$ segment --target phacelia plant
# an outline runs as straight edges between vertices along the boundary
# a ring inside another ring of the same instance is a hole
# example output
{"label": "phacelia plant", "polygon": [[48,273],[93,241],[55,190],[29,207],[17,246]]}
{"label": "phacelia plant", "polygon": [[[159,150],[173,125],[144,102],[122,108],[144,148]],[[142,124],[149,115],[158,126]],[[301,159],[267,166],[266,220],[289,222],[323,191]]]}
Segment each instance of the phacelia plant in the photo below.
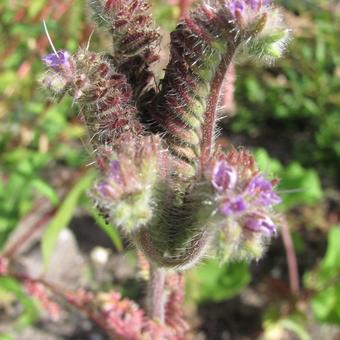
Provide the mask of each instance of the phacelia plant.
{"label": "phacelia plant", "polygon": [[[89,0],[95,22],[111,34],[113,43],[112,50],[98,53],[81,48],[74,56],[66,51],[57,51],[42,58],[48,69],[42,82],[56,98],[69,94],[76,103],[87,127],[89,138],[93,148],[99,175],[90,194],[98,208],[111,224],[119,227],[151,263],[153,286],[164,281],[164,268],[183,269],[191,267],[206,255],[214,252],[223,260],[260,258],[269,240],[276,232],[279,218],[274,208],[281,200],[274,190],[277,180],[269,180],[257,167],[253,156],[244,149],[224,153],[216,144],[216,124],[220,90],[231,62],[246,57],[270,63],[283,54],[290,33],[284,26],[279,10],[267,0],[214,0],[199,3],[177,26],[171,34],[170,59],[162,79],[151,71],[151,66],[159,60],[160,33],[154,26],[149,7],[145,0]],[[163,320],[162,312],[158,311],[153,315]],[[162,300],[158,294],[155,299],[159,305]]]}

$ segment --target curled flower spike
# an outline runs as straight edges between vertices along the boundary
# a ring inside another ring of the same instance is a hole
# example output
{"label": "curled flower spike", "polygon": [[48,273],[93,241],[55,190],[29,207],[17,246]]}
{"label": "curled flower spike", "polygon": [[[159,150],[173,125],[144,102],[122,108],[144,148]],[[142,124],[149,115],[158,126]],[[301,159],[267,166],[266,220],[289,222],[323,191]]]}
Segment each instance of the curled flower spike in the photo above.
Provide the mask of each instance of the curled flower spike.
{"label": "curled flower spike", "polygon": [[70,95],[78,106],[86,125],[99,175],[90,194],[96,205],[111,224],[117,225],[145,256],[156,266],[183,269],[194,265],[209,252],[216,239],[225,253],[224,259],[239,258],[258,258],[262,255],[265,241],[275,233],[277,221],[274,208],[280,201],[272,182],[259,172],[252,156],[244,151],[223,154],[217,150],[215,139],[220,91],[231,62],[246,56],[270,63],[283,54],[289,34],[282,21],[280,13],[268,0],[212,0],[208,3],[203,1],[180,21],[170,36],[170,57],[162,79],[156,84],[158,77],[151,71],[151,65],[159,60],[160,35],[152,17],[149,5],[146,0],[89,0],[95,21],[113,36],[111,50],[104,53],[95,53],[83,48],[73,55],[63,50],[43,57],[47,70],[42,83],[57,97]]}

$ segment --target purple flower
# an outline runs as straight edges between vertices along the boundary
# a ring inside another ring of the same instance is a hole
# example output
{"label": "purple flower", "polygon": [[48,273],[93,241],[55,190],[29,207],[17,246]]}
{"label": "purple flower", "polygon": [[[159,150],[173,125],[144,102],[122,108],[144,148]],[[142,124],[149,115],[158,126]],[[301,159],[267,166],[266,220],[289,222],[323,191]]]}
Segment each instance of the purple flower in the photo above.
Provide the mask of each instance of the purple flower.
{"label": "purple flower", "polygon": [[70,54],[66,51],[58,51],[57,54],[53,53],[47,55],[42,58],[43,62],[49,67],[53,68],[56,72],[63,71],[68,71],[70,68]]}
{"label": "purple flower", "polygon": [[255,196],[256,198],[255,203],[258,204],[265,206],[278,204],[281,202],[281,198],[274,191],[272,183],[264,178],[262,175],[258,175],[254,177],[253,177],[251,181],[249,183],[246,189],[247,193],[251,196]]}
{"label": "purple flower", "polygon": [[245,200],[240,196],[233,200],[228,200],[223,203],[220,209],[220,211],[223,215],[227,216],[237,213],[235,214],[240,213],[246,210],[247,206]]}
{"label": "purple flower", "polygon": [[229,9],[233,16],[236,16],[236,11],[240,12],[242,14],[248,6],[249,7],[254,11],[258,11],[262,6],[264,6],[268,5],[271,1],[272,0],[229,0],[228,5]]}
{"label": "purple flower", "polygon": [[110,162],[109,172],[109,176],[112,177],[113,180],[117,182],[121,182],[122,181],[122,177],[121,168],[120,164],[118,160],[114,160]]}
{"label": "purple flower", "polygon": [[97,189],[100,194],[104,197],[108,199],[112,199],[115,200],[119,197],[119,193],[117,192],[117,188],[112,186],[111,183],[110,183],[106,181],[102,181],[97,185]]}
{"label": "purple flower", "polygon": [[267,5],[272,1],[270,0],[248,0],[247,2],[249,3],[253,11],[257,10],[256,11],[260,9],[262,5]]}
{"label": "purple flower", "polygon": [[276,227],[274,223],[269,217],[264,214],[258,213],[250,213],[245,216],[245,225],[244,223],[245,228],[251,231],[258,232],[262,232],[266,233],[270,235],[274,234],[276,231]]}
{"label": "purple flower", "polygon": [[243,12],[244,8],[244,1],[238,0],[233,0],[229,2],[228,6],[230,11],[233,15],[234,16],[236,15],[236,11]]}
{"label": "purple flower", "polygon": [[220,192],[222,192],[235,187],[237,179],[237,173],[235,169],[228,164],[225,160],[221,160],[216,163],[214,168],[213,170],[212,183],[215,188]]}

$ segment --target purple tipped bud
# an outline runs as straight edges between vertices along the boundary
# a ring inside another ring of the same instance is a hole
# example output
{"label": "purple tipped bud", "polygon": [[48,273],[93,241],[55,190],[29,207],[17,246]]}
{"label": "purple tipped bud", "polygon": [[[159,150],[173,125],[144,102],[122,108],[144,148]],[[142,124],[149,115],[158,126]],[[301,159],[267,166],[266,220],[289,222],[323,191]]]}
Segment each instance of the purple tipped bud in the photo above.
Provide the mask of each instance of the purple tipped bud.
{"label": "purple tipped bud", "polygon": [[281,198],[274,191],[272,183],[264,178],[262,175],[258,175],[254,177],[253,177],[248,186],[246,190],[249,195],[251,196],[255,196],[257,197],[255,201],[256,204],[259,204],[264,206],[273,205],[279,204],[281,202]]}
{"label": "purple tipped bud", "polygon": [[213,170],[212,183],[215,188],[220,192],[222,192],[235,187],[237,179],[237,173],[235,169],[228,164],[225,160],[221,160],[216,163]]}
{"label": "purple tipped bud", "polygon": [[239,213],[244,212],[247,208],[247,207],[246,203],[242,197],[237,197],[236,199],[232,200],[228,200],[224,202],[220,209],[220,211],[223,215],[228,216]]}
{"label": "purple tipped bud", "polygon": [[251,231],[256,232],[262,232],[270,235],[275,234],[276,230],[276,227],[273,221],[267,216],[263,214],[257,213],[250,213],[245,216],[245,225],[244,223],[245,228]]}
{"label": "purple tipped bud", "polygon": [[47,66],[52,68],[56,71],[58,72],[63,71],[68,71],[70,68],[70,54],[66,51],[58,51],[57,54],[53,53],[47,55],[42,58],[42,60],[46,65]]}

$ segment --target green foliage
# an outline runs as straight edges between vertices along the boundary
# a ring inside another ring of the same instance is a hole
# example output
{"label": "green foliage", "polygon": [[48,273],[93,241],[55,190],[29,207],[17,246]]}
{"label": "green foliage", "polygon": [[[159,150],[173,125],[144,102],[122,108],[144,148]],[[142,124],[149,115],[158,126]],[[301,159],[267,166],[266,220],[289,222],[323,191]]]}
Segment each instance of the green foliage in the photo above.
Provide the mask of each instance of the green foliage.
{"label": "green foliage", "polygon": [[313,311],[317,319],[324,322],[340,325],[340,249],[339,245],[340,241],[340,225],[335,225],[330,231],[328,235],[328,247],[325,256],[321,262],[319,267],[316,271],[306,274],[305,279],[307,287],[316,291],[311,303]]}
{"label": "green foliage", "polygon": [[32,207],[32,198],[38,193],[48,199],[55,205],[58,201],[58,197],[55,191],[45,180],[41,178],[40,171],[51,160],[50,155],[37,152],[23,148],[19,148],[3,153],[2,158],[4,166],[4,171],[2,175],[7,177],[6,181],[0,182],[0,249],[1,249],[10,233],[16,226],[20,218],[29,212]]}
{"label": "green foliage", "polygon": [[47,267],[49,259],[57,240],[59,234],[69,223],[72,217],[81,195],[90,187],[94,179],[94,175],[91,171],[83,175],[70,191],[62,203],[46,229],[43,235],[41,242],[42,252],[45,264]]}
{"label": "green foliage", "polygon": [[340,59],[338,51],[340,50],[340,19],[338,10],[331,10],[336,6],[329,3],[288,1],[281,1],[284,5],[300,14],[292,19],[293,40],[286,56],[273,67],[264,72],[262,68],[251,65],[243,65],[237,69],[236,95],[237,109],[237,115],[230,121],[231,127],[231,132],[241,134],[255,140],[257,145],[275,146],[275,150],[282,149],[280,156],[284,161],[298,160],[302,166],[312,167],[318,170],[323,177],[329,177],[334,183],[337,179],[340,162],[340,135],[339,94],[340,90],[339,73]]}
{"label": "green foliage", "polygon": [[200,302],[209,301],[220,302],[226,299],[228,299],[236,295],[249,284],[251,277],[248,268],[248,264],[241,262],[235,262],[224,265],[220,265],[219,260],[208,260],[197,268],[192,272],[188,286],[188,294],[191,294],[194,299]]}
{"label": "green foliage", "polygon": [[7,334],[0,334],[0,340],[13,340],[13,337],[11,335]]}
{"label": "green foliage", "polygon": [[[46,101],[46,97],[38,82],[43,70],[41,55],[48,53],[49,48],[42,25],[41,15],[53,9],[52,4],[46,0],[38,0],[27,5],[21,2],[15,3],[6,0],[0,3],[0,90],[2,94],[0,102],[0,153],[1,157],[0,176],[0,249],[3,248],[10,234],[24,217],[29,214],[37,197],[45,196],[55,207],[61,203],[54,183],[59,179],[61,170],[70,173],[89,162],[90,156],[78,139],[86,139],[86,131],[79,120],[70,100],[66,99],[58,103]],[[60,14],[59,10],[66,10],[71,4],[65,0],[57,11],[53,10],[47,24],[56,48],[67,48],[72,51],[78,49],[78,40],[84,46],[90,32],[84,35],[84,6],[82,2],[73,3],[71,10],[54,20]],[[67,213],[72,216],[76,205]],[[20,16],[25,15],[24,20]]]}

